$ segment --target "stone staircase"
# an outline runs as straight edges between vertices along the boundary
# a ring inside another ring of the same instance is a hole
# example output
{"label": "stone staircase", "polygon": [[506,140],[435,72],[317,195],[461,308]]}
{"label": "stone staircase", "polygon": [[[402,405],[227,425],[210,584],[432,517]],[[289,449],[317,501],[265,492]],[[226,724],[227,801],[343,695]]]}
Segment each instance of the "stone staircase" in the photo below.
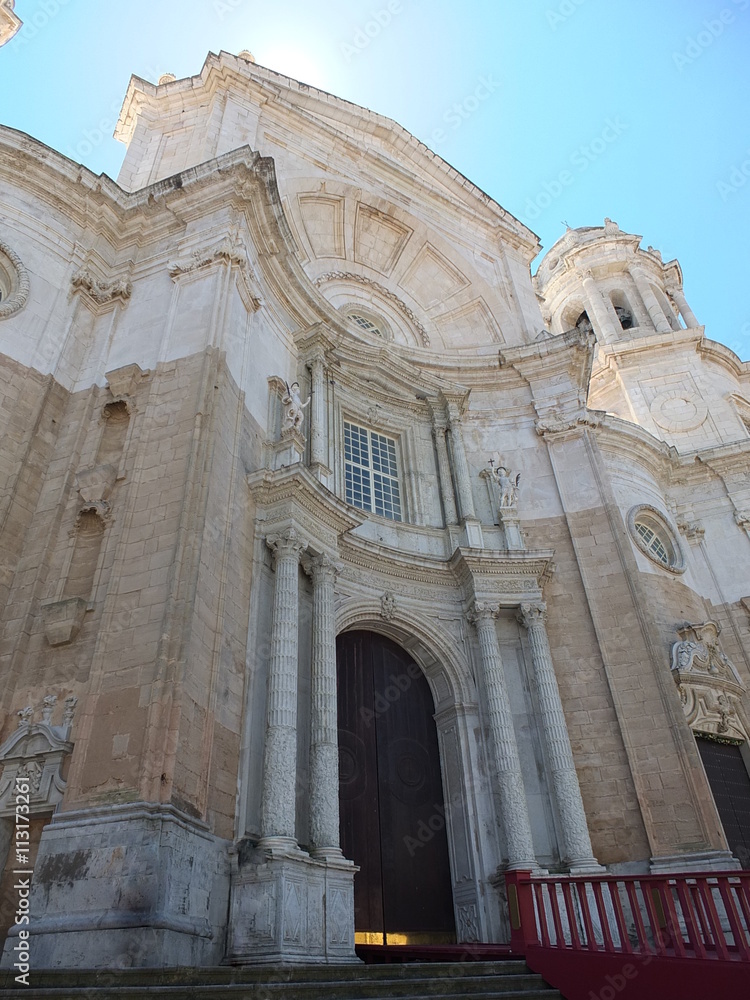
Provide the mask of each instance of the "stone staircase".
{"label": "stone staircase", "polygon": [[444,963],[418,963],[335,967],[327,966],[270,969],[236,968],[94,971],[41,971],[31,974],[31,986],[17,985],[10,970],[0,970],[0,997],[5,998],[49,998],[53,1000],[80,1000],[85,997],[95,1000],[136,1000],[204,998],[208,1000],[421,1000],[434,997],[443,1000],[513,1000],[562,1000],[561,994],[547,985],[541,977],[531,972],[523,961],[509,960],[500,962]]}

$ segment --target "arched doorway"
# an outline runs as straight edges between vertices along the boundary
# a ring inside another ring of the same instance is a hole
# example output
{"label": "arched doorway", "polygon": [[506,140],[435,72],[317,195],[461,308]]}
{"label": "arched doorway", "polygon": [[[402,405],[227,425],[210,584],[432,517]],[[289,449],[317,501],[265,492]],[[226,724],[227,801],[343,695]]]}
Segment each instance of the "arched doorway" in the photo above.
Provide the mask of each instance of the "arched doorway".
{"label": "arched doorway", "polygon": [[372,631],[350,631],[338,636],[337,647],[341,838],[344,854],[361,868],[355,879],[355,929],[358,942],[375,944],[442,943],[456,941],[442,784],[433,701],[427,679],[412,658],[392,640]]}

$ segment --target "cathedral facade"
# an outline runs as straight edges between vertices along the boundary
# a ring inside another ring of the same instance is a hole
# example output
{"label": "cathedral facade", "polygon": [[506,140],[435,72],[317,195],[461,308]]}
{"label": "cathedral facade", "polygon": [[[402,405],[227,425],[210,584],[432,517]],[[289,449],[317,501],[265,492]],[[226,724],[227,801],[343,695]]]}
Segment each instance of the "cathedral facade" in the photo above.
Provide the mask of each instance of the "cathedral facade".
{"label": "cathedral facade", "polygon": [[396,123],[257,65],[249,53],[220,53],[192,79],[132,80],[115,134],[128,148],[117,184],[12,129],[0,129],[3,217],[0,233],[2,712],[0,738],[0,851],[6,965],[21,932],[14,869],[34,870],[27,911],[37,968],[355,961],[355,943],[508,941],[504,870],[637,874],[721,870],[750,865],[750,366],[705,333],[686,301],[680,267],[613,223],[566,231],[530,276],[540,243],[531,231]]}

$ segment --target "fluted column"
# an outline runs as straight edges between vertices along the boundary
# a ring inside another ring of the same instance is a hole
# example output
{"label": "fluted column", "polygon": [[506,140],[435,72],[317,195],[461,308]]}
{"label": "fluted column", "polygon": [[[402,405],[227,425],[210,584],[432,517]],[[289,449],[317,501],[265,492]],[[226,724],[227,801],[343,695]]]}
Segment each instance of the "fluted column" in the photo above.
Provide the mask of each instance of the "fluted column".
{"label": "fluted column", "polygon": [[538,691],[545,745],[552,774],[553,791],[562,827],[564,861],[574,870],[590,870],[599,868],[592,850],[585,813],[558,686],[550,651],[546,628],[546,604],[521,604],[517,618],[527,630]]}
{"label": "fluted column", "polygon": [[456,524],[458,520],[446,440],[447,426],[447,419],[434,415],[433,422],[438,464],[438,469],[441,492],[443,502],[446,524]]}
{"label": "fluted column", "polygon": [[317,355],[307,364],[311,374],[311,393],[312,399],[310,421],[310,442],[311,448],[310,457],[311,465],[328,466],[328,454],[326,428],[325,368],[323,358]]}
{"label": "fluted column", "polygon": [[666,333],[671,332],[671,327],[652,289],[648,275],[640,267],[631,267],[630,271],[642,300],[649,314],[652,323],[657,332]]}
{"label": "fluted column", "polygon": [[688,305],[682,289],[674,287],[668,290],[673,299],[688,329],[693,329],[699,327],[700,325],[696,317]]}
{"label": "fluted column", "polygon": [[467,616],[477,629],[481,655],[481,663],[487,697],[487,710],[492,738],[492,766],[501,804],[501,818],[508,854],[508,869],[532,870],[537,867],[535,857],[526,797],[515,733],[495,624],[496,608],[476,602]]}
{"label": "fluted column", "polygon": [[468,463],[466,456],[463,439],[460,414],[456,405],[449,405],[449,425],[453,449],[453,454],[460,511],[462,519],[470,518],[475,519],[476,517]]}
{"label": "fluted column", "polygon": [[336,571],[333,563],[325,554],[310,560],[308,567],[313,584],[310,772],[310,836],[312,857],[323,858],[342,858],[339,842],[339,794],[337,710],[336,639],[334,612],[334,586]]}
{"label": "fluted column", "polygon": [[581,280],[588,304],[593,314],[593,319],[598,327],[601,337],[608,341],[617,339],[619,331],[615,326],[604,298],[590,270],[581,274]]}
{"label": "fluted column", "polygon": [[275,556],[275,577],[267,706],[261,813],[261,847],[294,848],[298,845],[295,836],[297,737],[298,617],[298,570],[300,556],[305,546],[293,527],[281,534],[269,536],[266,541]]}

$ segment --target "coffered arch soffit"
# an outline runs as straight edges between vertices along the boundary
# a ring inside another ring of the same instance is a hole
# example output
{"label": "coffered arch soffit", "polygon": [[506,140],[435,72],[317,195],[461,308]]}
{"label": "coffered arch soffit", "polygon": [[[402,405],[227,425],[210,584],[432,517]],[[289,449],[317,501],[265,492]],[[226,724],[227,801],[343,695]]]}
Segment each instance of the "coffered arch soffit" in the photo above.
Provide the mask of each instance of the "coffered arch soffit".
{"label": "coffered arch soffit", "polygon": [[[422,219],[377,194],[342,183],[299,177],[285,180],[282,204],[306,273],[330,304],[346,316],[358,306],[383,319],[383,338],[406,347],[449,351],[474,346],[504,343],[515,322],[499,274],[502,261],[467,254]],[[353,328],[354,333],[377,342],[378,336]]]}

